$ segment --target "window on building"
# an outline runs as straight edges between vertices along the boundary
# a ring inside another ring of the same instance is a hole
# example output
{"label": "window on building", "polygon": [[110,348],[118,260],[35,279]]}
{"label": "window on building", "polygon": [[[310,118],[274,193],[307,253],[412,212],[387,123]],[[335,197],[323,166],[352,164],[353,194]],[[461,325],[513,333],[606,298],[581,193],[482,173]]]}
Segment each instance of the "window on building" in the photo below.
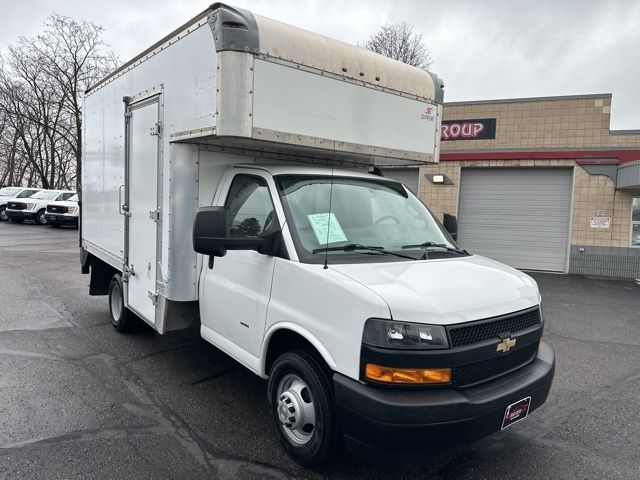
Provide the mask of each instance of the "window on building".
{"label": "window on building", "polygon": [[636,197],[632,199],[631,232],[631,247],[640,247],[640,197]]}

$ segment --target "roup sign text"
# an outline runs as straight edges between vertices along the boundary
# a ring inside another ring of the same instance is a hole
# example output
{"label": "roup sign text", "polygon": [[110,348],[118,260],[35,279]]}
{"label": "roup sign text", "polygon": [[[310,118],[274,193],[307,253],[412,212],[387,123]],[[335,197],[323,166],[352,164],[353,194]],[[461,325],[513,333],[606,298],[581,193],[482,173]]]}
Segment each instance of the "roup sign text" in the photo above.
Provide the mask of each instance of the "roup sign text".
{"label": "roup sign text", "polygon": [[496,130],[496,118],[489,119],[450,120],[443,120],[441,128],[441,141],[462,140],[487,139],[494,139]]}

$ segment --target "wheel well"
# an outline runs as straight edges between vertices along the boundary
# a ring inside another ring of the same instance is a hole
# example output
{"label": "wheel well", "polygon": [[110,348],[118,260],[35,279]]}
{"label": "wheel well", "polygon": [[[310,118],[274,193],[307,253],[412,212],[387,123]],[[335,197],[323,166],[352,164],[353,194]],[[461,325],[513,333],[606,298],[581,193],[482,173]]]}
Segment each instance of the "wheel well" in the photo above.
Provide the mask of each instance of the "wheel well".
{"label": "wheel well", "polygon": [[303,350],[315,356],[325,367],[329,371],[331,370],[317,349],[306,339],[301,335],[291,330],[283,329],[275,332],[269,341],[265,363],[265,373],[268,375],[275,361],[281,354],[296,350]]}
{"label": "wheel well", "polygon": [[89,294],[93,296],[104,295],[108,295],[109,291],[109,286],[112,278],[115,274],[120,273],[118,270],[100,259],[90,254],[87,265],[90,265],[90,277]]}

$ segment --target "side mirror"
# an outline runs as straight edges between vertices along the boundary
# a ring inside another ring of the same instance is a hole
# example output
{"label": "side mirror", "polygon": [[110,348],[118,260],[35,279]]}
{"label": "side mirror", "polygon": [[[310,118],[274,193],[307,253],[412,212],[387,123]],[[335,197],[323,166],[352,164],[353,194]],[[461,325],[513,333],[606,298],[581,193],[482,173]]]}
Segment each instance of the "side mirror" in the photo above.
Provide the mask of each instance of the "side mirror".
{"label": "side mirror", "polygon": [[455,215],[445,213],[443,217],[443,225],[444,227],[452,238],[452,239],[457,240],[458,227],[457,223],[457,219]]}
{"label": "side mirror", "polygon": [[272,237],[232,237],[228,236],[226,224],[226,211],[224,207],[204,207],[198,209],[195,217],[193,231],[193,247],[196,252],[208,255],[221,257],[225,255],[227,250],[267,250],[271,247]]}

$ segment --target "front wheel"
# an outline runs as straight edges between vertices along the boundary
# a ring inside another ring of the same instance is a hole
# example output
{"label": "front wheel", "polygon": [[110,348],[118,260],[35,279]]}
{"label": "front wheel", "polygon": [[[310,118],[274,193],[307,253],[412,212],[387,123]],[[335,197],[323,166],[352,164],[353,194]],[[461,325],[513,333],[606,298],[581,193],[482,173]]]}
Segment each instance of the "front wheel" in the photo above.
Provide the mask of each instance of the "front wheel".
{"label": "front wheel", "polygon": [[124,306],[124,294],[122,278],[120,274],[115,274],[112,278],[109,287],[109,306],[111,317],[111,322],[114,328],[121,333],[125,333],[131,331],[135,324],[136,319],[133,313]]}
{"label": "front wheel", "polygon": [[35,222],[39,225],[44,225],[48,223],[48,221],[46,217],[46,211],[43,209],[36,214],[35,218]]}
{"label": "front wheel", "polygon": [[6,212],[6,206],[1,206],[0,209],[0,221],[7,221],[9,218]]}
{"label": "front wheel", "polygon": [[304,351],[296,351],[283,354],[274,363],[268,382],[268,400],[270,413],[273,417],[281,443],[297,462],[306,466],[317,466],[329,460],[336,452],[340,444],[340,432],[336,415],[330,377],[321,362],[313,355]]}

